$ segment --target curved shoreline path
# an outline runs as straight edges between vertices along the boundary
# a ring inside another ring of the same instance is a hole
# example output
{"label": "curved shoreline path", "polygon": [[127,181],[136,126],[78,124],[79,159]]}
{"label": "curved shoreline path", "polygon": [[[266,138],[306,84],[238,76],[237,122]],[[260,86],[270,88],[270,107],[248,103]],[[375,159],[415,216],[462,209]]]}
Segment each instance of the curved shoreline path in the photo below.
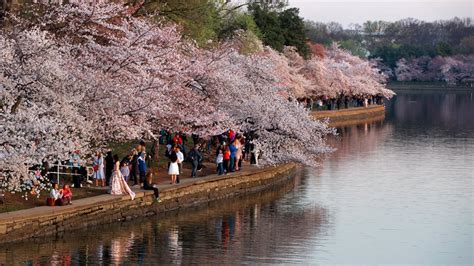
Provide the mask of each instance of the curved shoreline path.
{"label": "curved shoreline path", "polygon": [[367,107],[357,107],[345,109],[324,111],[314,111],[310,114],[315,118],[319,120],[329,119],[329,125],[332,127],[337,127],[354,125],[359,124],[368,123],[383,120],[385,117],[385,105],[370,105]]}
{"label": "curved shoreline path", "polygon": [[219,199],[255,192],[277,185],[292,178],[292,173],[299,165],[295,163],[289,163],[262,168],[254,167],[248,167],[238,173],[220,176],[214,175],[193,179],[185,179],[178,185],[160,185],[160,196],[161,202],[156,202],[152,191],[135,190],[136,198],[132,201],[129,196],[113,196],[108,194],[75,200],[73,205],[57,207],[44,206],[0,214],[0,243],[5,243],[19,241],[27,239],[54,235],[62,232],[91,227],[100,224],[105,224],[119,221],[130,220],[136,217],[150,216]]}
{"label": "curved shoreline path", "polygon": [[[137,195],[135,200],[131,201],[129,196],[114,196],[107,194],[76,200],[73,205],[58,207],[43,206],[34,208],[0,214],[0,243],[19,241],[33,237],[38,237],[54,235],[61,232],[91,227],[95,225],[133,219],[140,216],[149,216],[222,198],[230,197],[262,190],[278,184],[291,178],[291,172],[297,168],[298,164],[294,163],[289,163],[276,166],[260,168],[248,165],[243,171],[233,174],[221,176],[211,175],[196,179],[185,179],[178,185],[163,184],[159,186],[161,203],[155,203],[152,191],[135,190]],[[384,119],[385,109],[384,105],[372,105],[374,106],[336,110],[312,112],[312,116],[317,119],[324,119],[329,118],[331,126],[335,127],[339,126],[364,123]]]}

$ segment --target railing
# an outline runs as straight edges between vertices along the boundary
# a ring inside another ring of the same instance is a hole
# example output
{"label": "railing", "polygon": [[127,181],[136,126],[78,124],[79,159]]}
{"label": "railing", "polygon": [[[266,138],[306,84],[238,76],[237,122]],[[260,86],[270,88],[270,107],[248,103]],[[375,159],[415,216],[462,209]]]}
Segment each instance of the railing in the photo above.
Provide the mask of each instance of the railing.
{"label": "railing", "polygon": [[[82,176],[82,174],[70,172],[61,172],[61,167],[64,168],[75,168],[69,164],[63,164],[59,163],[57,164],[51,164],[49,169],[48,170],[48,174],[55,174],[57,179],[57,182],[59,185],[60,181],[60,175],[78,176]],[[88,173],[93,173],[93,168],[90,166],[83,166],[85,167],[87,172],[86,177],[86,181],[87,183],[91,183],[93,182],[89,178],[93,175]],[[57,171],[49,171],[52,167],[56,167]],[[33,172],[33,173],[37,170],[29,170],[29,172]],[[40,168],[40,170],[44,169],[45,168]]]}

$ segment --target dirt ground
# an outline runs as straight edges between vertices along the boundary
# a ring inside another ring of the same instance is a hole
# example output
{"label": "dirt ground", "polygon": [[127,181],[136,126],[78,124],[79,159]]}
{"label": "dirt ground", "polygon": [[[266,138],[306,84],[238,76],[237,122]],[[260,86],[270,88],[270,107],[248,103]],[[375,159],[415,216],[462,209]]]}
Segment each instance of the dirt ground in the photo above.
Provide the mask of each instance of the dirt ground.
{"label": "dirt ground", "polygon": [[[49,191],[43,191],[40,195],[40,197],[35,196],[28,193],[28,198],[27,200],[22,197],[26,193],[18,193],[12,194],[6,192],[2,202],[0,202],[0,213],[14,211],[18,210],[31,208],[39,206],[46,206],[46,199],[49,194]],[[73,200],[105,194],[106,190],[93,189],[85,187],[77,189],[75,188],[71,188],[73,195]]]}

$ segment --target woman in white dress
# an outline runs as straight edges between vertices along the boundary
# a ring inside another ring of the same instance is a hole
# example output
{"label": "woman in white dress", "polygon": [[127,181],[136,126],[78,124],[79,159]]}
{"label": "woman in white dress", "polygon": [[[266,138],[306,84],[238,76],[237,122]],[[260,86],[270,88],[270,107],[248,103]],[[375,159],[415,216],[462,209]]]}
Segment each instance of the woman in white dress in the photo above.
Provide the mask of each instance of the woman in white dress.
{"label": "woman in white dress", "polygon": [[114,169],[111,178],[111,185],[110,194],[115,195],[121,195],[126,194],[130,195],[132,201],[135,197],[135,194],[129,187],[120,171],[120,163],[119,159],[117,155],[114,155],[113,160],[114,158]]}
{"label": "woman in white dress", "polygon": [[179,173],[178,159],[176,151],[176,148],[173,148],[169,157],[170,161],[171,161],[169,167],[168,173],[171,177],[171,184],[176,184],[177,176]]}

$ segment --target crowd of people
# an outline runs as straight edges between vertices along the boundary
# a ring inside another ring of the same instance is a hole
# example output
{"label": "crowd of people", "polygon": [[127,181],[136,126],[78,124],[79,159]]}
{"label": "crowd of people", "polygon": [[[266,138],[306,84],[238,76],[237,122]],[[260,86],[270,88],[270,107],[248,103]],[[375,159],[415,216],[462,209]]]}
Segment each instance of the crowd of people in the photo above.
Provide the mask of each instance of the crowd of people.
{"label": "crowd of people", "polygon": [[[170,184],[178,184],[183,174],[183,164],[188,161],[190,168],[190,178],[196,178],[203,168],[204,154],[208,157],[210,161],[215,163],[215,172],[218,176],[240,171],[244,160],[249,160],[251,164],[257,164],[259,155],[252,141],[252,134],[240,134],[231,129],[206,140],[194,134],[192,135],[193,145],[188,144],[188,137],[180,132],[173,134],[163,129],[160,133],[160,137],[153,141],[149,155],[145,143],[142,139],[122,160],[117,154],[113,155],[111,150],[104,155],[99,149],[92,159],[92,172],[91,176],[96,187],[109,187],[109,193],[113,195],[129,195],[133,201],[135,194],[131,188],[138,188],[146,190],[153,190],[155,197],[159,202],[159,190],[157,184],[153,183],[153,174],[151,167],[157,168],[158,162],[158,152],[160,144],[165,147],[164,155],[167,160],[167,173],[170,178]],[[49,198],[47,200],[48,206],[60,206],[72,203],[72,192],[67,184],[62,189],[58,189],[58,182],[53,175],[49,175],[52,185]],[[70,155],[69,165],[73,179],[73,188],[82,188],[83,172],[84,165],[81,161],[79,150]],[[186,147],[192,147],[188,152]],[[46,173],[38,173],[48,175],[46,169]]]}
{"label": "crowd of people", "polygon": [[354,107],[366,107],[377,104],[382,105],[384,102],[384,98],[382,95],[352,96],[341,94],[334,97],[325,96],[313,98],[301,98],[297,100],[301,103],[305,105],[304,106],[310,110],[322,111],[323,110],[335,110],[346,109]]}

